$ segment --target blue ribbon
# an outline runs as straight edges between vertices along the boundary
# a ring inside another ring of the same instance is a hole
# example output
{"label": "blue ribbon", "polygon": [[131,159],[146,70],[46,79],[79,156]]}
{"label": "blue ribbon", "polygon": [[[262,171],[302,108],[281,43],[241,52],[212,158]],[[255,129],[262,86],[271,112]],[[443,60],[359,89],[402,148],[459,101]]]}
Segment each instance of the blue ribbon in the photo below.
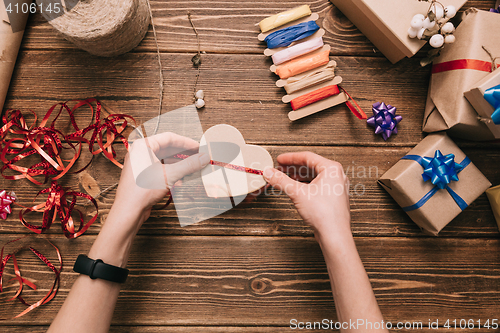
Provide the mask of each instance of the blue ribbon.
{"label": "blue ribbon", "polygon": [[452,181],[459,181],[458,174],[471,163],[470,159],[466,156],[461,163],[454,162],[455,154],[449,154],[445,156],[437,149],[433,158],[423,157],[416,155],[407,155],[401,159],[417,161],[424,169],[424,173],[422,175],[424,182],[429,180],[436,186],[420,199],[416,204],[402,208],[405,212],[415,210],[421,207],[433,196],[441,189],[446,189],[460,208],[462,210],[468,207],[468,204],[455,192],[447,185]]}
{"label": "blue ribbon", "polygon": [[269,49],[272,49],[280,47],[284,47],[290,45],[292,42],[300,40],[310,36],[316,32],[320,28],[314,21],[308,21],[279,30],[272,33],[267,36],[264,40],[266,42]]}
{"label": "blue ribbon", "polygon": [[500,85],[496,86],[486,90],[484,94],[484,97],[487,102],[492,105],[495,110],[493,114],[492,113],[491,118],[496,125],[500,125]]}

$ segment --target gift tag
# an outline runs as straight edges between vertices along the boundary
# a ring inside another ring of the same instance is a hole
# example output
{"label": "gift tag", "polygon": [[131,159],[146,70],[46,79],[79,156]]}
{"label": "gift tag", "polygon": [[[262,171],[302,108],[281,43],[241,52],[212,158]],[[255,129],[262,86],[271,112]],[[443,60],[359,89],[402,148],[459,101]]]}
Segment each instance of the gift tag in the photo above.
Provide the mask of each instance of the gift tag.
{"label": "gift tag", "polygon": [[[209,154],[211,160],[215,161],[262,171],[267,167],[273,167],[273,162],[272,158],[267,150],[259,146],[246,144],[244,139],[240,132],[234,127],[226,124],[220,124],[209,128],[203,135],[200,142],[200,152]],[[212,198],[229,197],[233,197],[247,194],[258,190],[263,187],[266,183],[262,175],[247,172],[223,167],[216,165],[209,165],[202,170],[202,180],[207,196]],[[234,154],[234,149],[225,149],[224,142],[228,146],[232,146],[237,145],[240,149],[239,154]]]}

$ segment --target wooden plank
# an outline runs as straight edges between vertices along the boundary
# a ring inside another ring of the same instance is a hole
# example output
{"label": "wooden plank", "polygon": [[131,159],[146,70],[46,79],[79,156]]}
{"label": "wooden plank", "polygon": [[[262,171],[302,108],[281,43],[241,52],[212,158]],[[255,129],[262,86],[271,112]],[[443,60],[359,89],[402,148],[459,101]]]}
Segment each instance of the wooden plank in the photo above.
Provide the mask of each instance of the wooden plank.
{"label": "wooden plank", "polygon": [[[195,34],[187,18],[187,13],[191,12],[194,23],[200,35],[201,50],[211,53],[245,53],[262,54],[265,48],[265,43],[257,41],[257,36],[260,31],[255,24],[266,17],[303,4],[309,4],[312,11],[320,15],[318,22],[326,31],[325,38],[325,43],[332,45],[332,55],[346,55],[383,56],[363,34],[334,6],[327,0],[311,1],[313,0],[286,2],[275,0],[263,2],[246,1],[215,1],[197,0],[188,2],[161,0],[151,0],[151,4],[158,36],[159,47],[162,52],[197,52],[197,43]],[[64,40],[45,20],[39,13],[31,16],[24,38],[23,49],[75,49],[71,43]],[[156,48],[151,27],[144,41],[132,52],[156,52]],[[487,10],[494,6],[495,0],[469,0],[464,8],[474,7]],[[422,51],[419,56],[426,54]]]}
{"label": "wooden plank", "polygon": [[[398,125],[399,133],[386,142],[361,120],[357,119],[344,104],[323,111],[295,122],[288,121],[287,115],[291,106],[280,102],[285,91],[274,84],[276,77],[268,69],[270,60],[263,55],[204,55],[197,88],[205,91],[206,107],[198,113],[204,130],[218,123],[226,123],[237,127],[249,143],[287,145],[352,145],[407,146],[417,144],[423,137],[421,127],[428,86],[430,68],[420,68],[417,59],[412,59],[394,66],[382,58],[340,57],[335,59],[338,64],[337,74],[343,77],[343,86],[369,115],[373,102],[384,101],[397,107],[404,120]],[[41,116],[54,104],[66,100],[96,97],[104,101],[116,112],[134,116],[139,124],[157,116],[159,103],[158,66],[155,54],[128,54],[115,59],[92,57],[81,51],[27,51],[21,52],[12,81],[5,108],[31,109]],[[165,89],[163,113],[193,103],[193,91],[197,70],[193,67],[188,54],[163,54],[162,58]],[[80,125],[87,123],[86,113],[78,113]]]}
{"label": "wooden plank", "polygon": [[[344,165],[344,169],[351,181],[351,196],[352,230],[356,236],[425,236],[407,215],[376,181],[385,172],[410,150],[409,148],[331,147],[297,147],[265,146],[274,158],[286,152],[310,150],[328,158],[337,160]],[[155,211],[140,230],[140,234],[189,235],[211,235],[312,236],[312,231],[301,219],[288,197],[270,188],[253,201],[249,200],[221,215],[181,229],[173,207]],[[498,229],[486,195],[482,195],[469,207],[439,233],[444,237],[498,237]],[[467,148],[463,150],[493,184],[500,184],[500,175],[496,170],[500,157],[499,151],[494,149],[477,149]],[[100,155],[88,171],[97,180],[102,190],[118,182],[120,169]],[[0,183],[1,188],[15,191],[20,198],[19,203],[27,207],[41,188],[26,181],[8,181],[1,178]],[[29,232],[21,223],[18,216],[19,208],[15,208],[14,212],[0,226],[0,232],[17,234]],[[114,200],[115,190],[111,190],[108,194],[98,199],[101,221],[104,221]],[[72,189],[83,191],[76,176],[66,175],[62,180],[61,184]],[[50,228],[49,233],[61,234],[59,221]],[[87,233],[98,233],[101,222],[96,222]],[[27,217],[38,225],[41,214]],[[118,156],[123,157],[125,153],[122,147],[118,152]],[[37,202],[43,202],[47,197],[42,194]],[[89,214],[93,214],[94,210],[89,208]]]}
{"label": "wooden plank", "polygon": [[[114,325],[109,329],[111,333],[117,332],[140,333],[190,333],[194,332],[213,333],[227,332],[228,333],[265,333],[290,332],[290,327],[280,327],[276,326],[268,327],[245,327],[221,326],[217,327],[197,326],[120,326]],[[46,332],[49,326],[25,326],[20,325],[16,326],[2,326],[3,333],[19,332],[29,328],[30,333],[42,333]],[[432,332],[442,332],[455,333],[464,332],[464,330],[456,329],[450,329],[441,327],[438,329],[433,329]],[[491,329],[467,329],[467,332],[496,332]],[[325,329],[317,330],[311,329],[306,332],[317,333],[325,332]],[[406,332],[409,331],[404,329],[402,330],[392,329],[391,332]]]}
{"label": "wooden plank", "polygon": [[[343,77],[343,86],[369,115],[373,102],[382,101],[398,107],[398,113],[405,119],[398,125],[399,133],[385,142],[365,121],[357,119],[344,104],[326,110],[294,122],[286,118],[291,106],[281,103],[281,98],[286,92],[274,85],[276,76],[268,70],[270,59],[262,55],[205,55],[197,87],[205,91],[206,107],[198,113],[204,130],[219,123],[226,123],[237,127],[249,143],[264,145],[341,145],[414,146],[423,138],[421,127],[427,93],[430,69],[420,67],[416,58],[394,65],[380,58],[339,57],[335,59],[338,63],[337,74]],[[139,124],[158,116],[159,92],[159,70],[155,54],[128,54],[115,59],[92,57],[81,51],[26,51],[21,53],[13,77],[5,108],[33,109],[41,118],[53,104],[66,100],[96,97],[102,100],[116,112],[134,116]],[[191,104],[197,71],[186,54],[163,54],[162,58],[164,79],[163,113]],[[80,127],[88,123],[88,114],[80,110],[76,115]],[[59,124],[69,124],[67,117],[62,117]]]}
{"label": "wooden plank", "polygon": [[[327,273],[319,246],[313,238],[245,237],[169,237],[139,236],[134,243],[129,265],[130,274],[120,296],[113,321],[115,325],[276,326],[288,326],[291,319],[306,321],[319,321],[325,318],[336,320],[336,316]],[[356,238],[357,245],[386,321],[422,321],[461,318],[486,320],[497,317],[500,303],[500,260],[500,239],[489,239],[399,238]],[[79,253],[87,253],[95,236],[85,236],[72,241],[56,237],[51,238],[62,252],[65,264],[58,296],[48,304],[15,321],[7,321],[2,324],[50,324],[77,275],[69,269]],[[34,292],[26,289],[26,298],[31,301],[35,295],[46,292],[52,276],[47,269],[38,264],[34,255],[25,254],[18,257],[21,272],[27,277],[34,278],[41,290]],[[14,314],[10,304],[0,307],[1,318]],[[13,237],[0,236],[1,244]]]}

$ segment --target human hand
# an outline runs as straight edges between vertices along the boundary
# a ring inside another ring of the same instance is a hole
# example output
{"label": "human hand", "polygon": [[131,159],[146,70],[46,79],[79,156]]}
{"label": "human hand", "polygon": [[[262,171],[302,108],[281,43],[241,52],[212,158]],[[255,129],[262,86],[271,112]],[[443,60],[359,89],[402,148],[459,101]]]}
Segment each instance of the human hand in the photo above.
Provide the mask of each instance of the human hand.
{"label": "human hand", "polygon": [[[142,221],[148,218],[152,207],[165,197],[174,184],[185,176],[200,170],[209,163],[210,159],[207,154],[195,154],[184,160],[177,160],[172,164],[163,164],[162,162],[175,154],[188,150],[197,152],[199,144],[193,140],[170,132],[166,132],[146,138],[135,140],[131,146],[125,160],[118,187],[114,205],[134,216],[139,216]],[[138,177],[142,177],[140,183]]]}
{"label": "human hand", "polygon": [[[288,153],[278,156],[277,160],[282,170],[290,174],[290,177],[281,171],[273,168],[264,169],[264,177],[268,183],[277,189],[285,192],[290,198],[304,221],[313,227],[315,234],[317,238],[326,235],[339,235],[350,234],[350,212],[348,191],[349,187],[349,180],[345,175],[341,164],[327,159],[311,152],[301,152],[297,153]],[[306,184],[302,181],[311,181]]]}

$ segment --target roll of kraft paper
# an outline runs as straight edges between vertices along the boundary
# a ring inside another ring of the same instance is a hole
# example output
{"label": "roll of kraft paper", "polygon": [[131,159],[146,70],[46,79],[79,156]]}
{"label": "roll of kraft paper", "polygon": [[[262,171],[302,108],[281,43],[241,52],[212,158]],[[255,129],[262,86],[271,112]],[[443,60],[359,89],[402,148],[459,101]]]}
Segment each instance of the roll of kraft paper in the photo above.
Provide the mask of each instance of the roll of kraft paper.
{"label": "roll of kraft paper", "polygon": [[273,64],[278,65],[295,58],[313,51],[322,47],[324,44],[322,37],[318,37],[295,45],[287,48],[276,53],[272,55]]}
{"label": "roll of kraft paper", "polygon": [[128,52],[137,46],[147,33],[150,21],[150,17],[147,0],[93,0],[91,1],[79,1],[76,6],[62,15],[54,13],[43,13],[44,16],[52,26],[62,34],[64,38],[70,41],[80,48],[94,55],[110,57],[119,55]]}
{"label": "roll of kraft paper", "polygon": [[12,6],[18,5],[18,8],[22,8],[22,3],[30,4],[32,0],[16,1],[5,1],[1,0],[0,3],[0,111],[3,109],[11,78],[24,32],[24,30],[29,14],[17,13],[14,10],[7,14],[5,4]]}
{"label": "roll of kraft paper", "polygon": [[266,32],[293,21],[297,20],[306,16],[311,15],[311,11],[308,5],[304,5],[299,7],[283,12],[277,14],[266,18],[259,22],[259,25],[262,33]]}

